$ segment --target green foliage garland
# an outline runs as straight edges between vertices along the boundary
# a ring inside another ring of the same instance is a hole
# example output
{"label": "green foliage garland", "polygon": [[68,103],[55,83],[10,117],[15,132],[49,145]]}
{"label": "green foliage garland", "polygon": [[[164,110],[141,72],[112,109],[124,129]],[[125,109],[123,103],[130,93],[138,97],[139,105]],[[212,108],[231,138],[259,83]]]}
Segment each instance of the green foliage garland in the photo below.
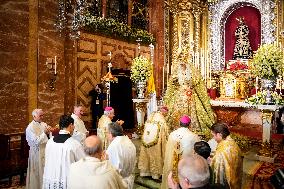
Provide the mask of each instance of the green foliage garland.
{"label": "green foliage garland", "polygon": [[152,34],[144,30],[133,28],[125,24],[117,22],[117,21],[111,18],[105,18],[94,16],[87,14],[85,21],[85,24],[84,29],[89,32],[99,34],[108,37],[114,38],[125,41],[133,43],[136,43],[136,41],[139,37],[142,41],[140,42],[143,44],[153,44],[155,43],[155,39]]}

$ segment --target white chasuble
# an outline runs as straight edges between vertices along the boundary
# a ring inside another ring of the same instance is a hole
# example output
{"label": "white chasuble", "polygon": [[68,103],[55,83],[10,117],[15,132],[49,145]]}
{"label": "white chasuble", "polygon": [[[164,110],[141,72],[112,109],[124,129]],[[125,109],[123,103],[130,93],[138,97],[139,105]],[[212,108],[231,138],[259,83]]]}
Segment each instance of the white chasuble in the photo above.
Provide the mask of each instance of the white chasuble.
{"label": "white chasuble", "polygon": [[165,147],[167,139],[169,132],[168,126],[164,117],[160,112],[153,112],[149,117],[145,124],[144,133],[143,131],[142,140],[142,144],[140,150],[138,166],[140,173],[141,176],[152,176],[152,178],[157,179],[162,175],[164,155],[165,151]]}

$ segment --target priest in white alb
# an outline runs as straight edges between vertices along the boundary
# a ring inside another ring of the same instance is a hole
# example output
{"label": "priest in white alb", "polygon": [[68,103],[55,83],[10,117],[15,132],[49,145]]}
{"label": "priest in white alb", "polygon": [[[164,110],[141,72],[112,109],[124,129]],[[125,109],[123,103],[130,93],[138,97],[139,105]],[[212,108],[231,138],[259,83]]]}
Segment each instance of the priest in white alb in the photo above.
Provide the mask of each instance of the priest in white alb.
{"label": "priest in white alb", "polygon": [[45,147],[48,140],[48,136],[50,132],[51,128],[50,126],[43,122],[42,121],[44,114],[43,110],[41,109],[34,109],[32,113],[33,119],[33,120],[28,126],[26,129],[26,139],[30,148],[29,153],[28,165],[26,181],[26,189],[30,189],[41,188],[42,184],[43,171],[44,167],[44,163]]}
{"label": "priest in white alb", "polygon": [[105,160],[105,154],[102,148],[102,144],[100,138],[95,135],[90,135],[92,136],[87,137],[84,143],[84,150],[87,156],[83,158],[77,162],[71,164],[68,180],[68,189],[127,189],[127,185],[124,181],[121,176],[108,160]]}
{"label": "priest in white alb", "polygon": [[85,155],[82,145],[75,139],[72,136],[74,129],[74,120],[71,116],[67,115],[62,115],[59,122],[60,130],[58,135],[53,138],[49,139],[46,146],[45,155],[45,163],[43,179],[43,189],[57,188],[64,189],[68,188],[67,184],[69,172],[70,167],[71,163],[75,162],[86,156]]}
{"label": "priest in white alb", "polygon": [[84,110],[82,106],[81,105],[77,105],[75,106],[74,107],[74,111],[71,116],[74,120],[74,124],[75,128],[72,137],[79,141],[81,143],[83,143],[85,139],[89,132],[88,132],[82,119],[81,120],[83,113],[84,115]]}
{"label": "priest in white alb", "polygon": [[168,179],[168,174],[172,171],[174,179],[178,180],[177,169],[177,167],[179,160],[182,156],[189,155],[194,153],[194,144],[200,140],[199,136],[194,133],[190,131],[189,126],[191,122],[191,120],[187,115],[183,115],[180,119],[180,127],[172,132],[170,133],[166,147],[164,163],[163,171],[162,182],[161,188],[165,189],[168,188],[167,177]]}
{"label": "priest in white alb", "polygon": [[[115,115],[114,110],[112,107],[106,107],[104,111],[104,115],[101,116],[98,123],[97,134],[100,138],[102,142],[103,151],[104,150],[106,150],[110,142],[108,139],[107,134],[107,129],[109,124],[112,123],[112,119],[113,119]],[[119,121],[115,121],[121,125],[125,122],[121,120],[117,120]]]}
{"label": "priest in white alb", "polygon": [[146,122],[144,127],[144,131],[142,137],[142,144],[140,148],[138,167],[140,171],[140,176],[150,176],[154,179],[158,179],[161,177],[163,170],[163,166],[165,154],[165,149],[167,140],[169,133],[169,128],[166,122],[165,116],[166,116],[168,112],[168,108],[164,106],[159,107],[159,111],[153,112],[148,118]]}
{"label": "priest in white alb", "polygon": [[106,153],[109,160],[114,167],[123,178],[123,179],[128,185],[128,189],[132,189],[134,184],[134,171],[136,163],[136,147],[128,137],[128,136],[124,135],[122,127],[116,122],[114,122],[109,124],[108,129],[108,136],[110,143],[107,149]]}

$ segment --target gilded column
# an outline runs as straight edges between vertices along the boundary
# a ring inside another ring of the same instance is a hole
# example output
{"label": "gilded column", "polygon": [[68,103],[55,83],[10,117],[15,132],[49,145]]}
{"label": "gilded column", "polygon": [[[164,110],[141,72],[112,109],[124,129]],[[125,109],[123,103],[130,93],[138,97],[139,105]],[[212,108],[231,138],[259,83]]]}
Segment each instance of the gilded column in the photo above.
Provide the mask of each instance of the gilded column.
{"label": "gilded column", "polygon": [[177,52],[179,47],[178,40],[179,42],[178,29],[178,17],[177,13],[174,13],[173,16],[173,31],[172,46],[173,48],[172,57],[173,55],[172,60],[173,64],[171,66],[171,71],[172,69],[171,75],[177,75],[177,71],[178,63],[177,59],[178,57],[178,52]]}
{"label": "gilded column", "polygon": [[133,0],[129,0],[131,1],[128,1],[128,21],[127,22],[128,26],[131,26],[132,18],[132,12],[133,4]]}
{"label": "gilded column", "polygon": [[[37,0],[29,0],[29,45],[28,58],[29,56],[28,65],[28,112],[30,116],[33,110],[33,109],[37,108],[37,89],[38,91],[37,74],[38,54],[38,9],[39,1]],[[33,119],[29,116],[29,122]]]}
{"label": "gilded column", "polygon": [[198,52],[199,52],[200,46],[200,23],[201,9],[198,7],[194,7],[193,10],[193,14],[195,21],[195,51]]}

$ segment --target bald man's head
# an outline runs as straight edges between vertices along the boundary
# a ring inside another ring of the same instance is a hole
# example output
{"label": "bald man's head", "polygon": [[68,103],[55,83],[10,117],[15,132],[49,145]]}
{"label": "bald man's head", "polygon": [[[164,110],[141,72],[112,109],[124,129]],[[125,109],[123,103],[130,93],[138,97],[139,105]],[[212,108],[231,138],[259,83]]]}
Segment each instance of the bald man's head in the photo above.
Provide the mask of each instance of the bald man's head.
{"label": "bald man's head", "polygon": [[[202,157],[198,155],[194,154],[185,157],[179,161],[178,166],[178,171],[180,183],[183,189],[184,188],[188,188],[187,184],[190,184],[191,187],[199,187],[204,186],[209,183],[210,174],[209,171],[209,167],[207,161]],[[187,183],[183,182],[185,179]],[[184,183],[185,187],[182,186]]]}
{"label": "bald man's head", "polygon": [[85,139],[84,146],[84,150],[87,155],[91,156],[95,156],[97,154],[101,154],[102,152],[102,146],[101,141],[99,137],[95,135],[92,135],[90,136]]}

